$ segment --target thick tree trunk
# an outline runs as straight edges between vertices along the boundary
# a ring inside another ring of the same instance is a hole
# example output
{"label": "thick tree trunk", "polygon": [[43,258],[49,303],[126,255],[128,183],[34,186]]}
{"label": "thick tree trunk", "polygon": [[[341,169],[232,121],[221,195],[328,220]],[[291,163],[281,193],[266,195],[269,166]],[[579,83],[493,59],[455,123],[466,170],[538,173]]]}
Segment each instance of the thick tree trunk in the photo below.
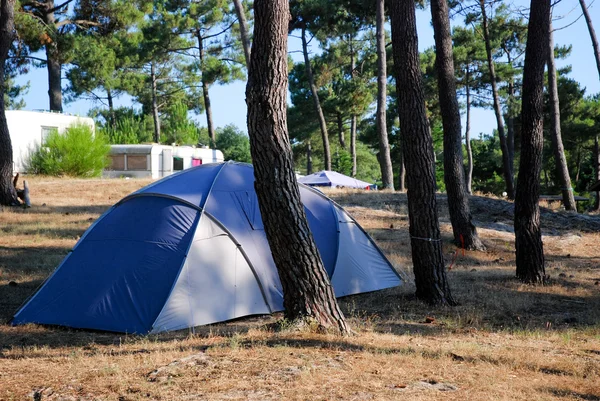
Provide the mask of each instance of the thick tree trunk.
{"label": "thick tree trunk", "polygon": [[589,11],[586,5],[585,0],[579,0],[586,22],[592,43],[595,59],[599,76],[600,78],[600,49],[591,18]]}
{"label": "thick tree trunk", "polygon": [[154,143],[160,143],[161,130],[157,96],[157,82],[156,71],[154,61],[151,64],[151,76],[152,98],[152,111],[154,126]]}
{"label": "thick tree trunk", "polygon": [[14,10],[15,0],[0,0],[0,205],[10,206],[19,204],[12,178],[13,170],[13,151],[5,111],[4,92],[5,64],[12,41],[14,37]]}
{"label": "thick tree trunk", "polygon": [[492,54],[491,43],[485,6],[485,0],[480,0],[480,6],[482,17],[482,24],[487,57],[487,61],[490,74],[490,78],[492,89],[494,111],[496,118],[502,154],[503,166],[503,171],[506,184],[506,189],[509,199],[515,199],[514,179],[511,164],[505,132],[499,96],[496,81],[496,76],[494,63]]}
{"label": "thick tree trunk", "polygon": [[306,72],[309,83],[314,105],[318,120],[322,137],[324,158],[324,164],[325,170],[331,170],[331,157],[329,141],[326,122],[321,106],[316,85],[314,79],[310,62],[306,38],[306,27],[303,25],[301,35],[302,45]]}
{"label": "thick tree trunk", "polygon": [[444,134],[444,178],[446,186],[450,218],[453,230],[455,244],[471,250],[484,250],[485,247],[478,236],[476,228],[472,223],[468,196],[465,183],[462,148],[460,112],[458,101],[456,95],[455,72],[454,67],[452,41],[450,29],[449,13],[447,0],[431,0],[431,9],[436,47],[436,66],[438,78],[439,98]]}
{"label": "thick tree trunk", "polygon": [[346,149],[345,136],[343,120],[341,112],[337,112],[336,114],[338,131],[338,135],[340,146],[344,149]]}
{"label": "thick tree trunk", "polygon": [[202,71],[202,78],[201,78],[205,112],[207,121],[207,127],[212,149],[216,146],[216,134],[212,114],[212,110],[210,98],[209,93],[210,85],[205,78],[204,69],[204,45],[200,30],[199,29],[196,33],[198,42],[199,56],[200,67]]}
{"label": "thick tree trunk", "polygon": [[379,160],[382,177],[382,188],[387,189],[394,190],[393,175],[393,171],[387,129],[386,113],[387,103],[387,67],[385,43],[385,0],[377,0],[377,20],[376,24],[377,44],[377,57],[378,75],[377,82],[378,86],[377,99],[376,123],[379,141]]}
{"label": "thick tree trunk", "polygon": [[288,0],[254,0],[255,24],[251,64],[246,92],[248,111],[248,129],[255,175],[255,186],[265,230],[283,289],[285,317],[291,320],[314,320],[321,326],[346,335],[350,331],[338,305],[306,218],[294,172],[292,153],[289,140],[286,121],[288,73],[287,45],[289,10]]}
{"label": "thick tree trunk", "polygon": [[414,0],[392,0],[389,5],[391,19],[394,67],[399,106],[400,128],[403,152],[407,173],[409,220],[411,240],[411,246],[417,298],[432,304],[441,304],[454,305],[445,270],[439,226],[435,190],[435,175],[432,138],[429,132],[424,99],[424,93],[420,65]]}
{"label": "thick tree trunk", "polygon": [[470,138],[471,122],[471,115],[470,117],[471,110],[470,87],[470,81],[469,83],[470,73],[469,69],[467,66],[466,75],[466,121],[465,138],[465,142],[467,154],[467,161],[468,159],[466,174],[466,180],[467,192],[472,195],[472,186],[473,164],[473,158],[471,142]]}
{"label": "thick tree trunk", "polygon": [[516,274],[521,281],[534,284],[543,283],[545,279],[545,272],[543,246],[540,225],[539,197],[540,191],[540,174],[542,166],[543,138],[543,105],[544,67],[548,58],[548,42],[550,15],[550,0],[531,0],[530,12],[523,78],[521,147],[521,153],[515,203],[514,222],[516,249]]}
{"label": "thick tree trunk", "polygon": [[[60,56],[56,40],[51,33],[49,37],[50,42],[45,44],[45,49],[47,62],[48,82],[49,88],[48,92],[49,98],[49,106],[51,111],[55,111],[62,112],[62,96],[61,75],[62,65],[60,61]],[[46,0],[44,4],[46,11],[43,15],[43,21],[47,28],[54,31],[56,30],[56,21],[54,12],[49,12],[55,7],[54,0]]]}
{"label": "thick tree trunk", "polygon": [[563,200],[563,204],[566,210],[577,212],[577,210],[566,159],[561,134],[561,120],[557,81],[557,75],[554,54],[554,44],[551,21],[550,21],[547,64],[548,66],[548,90],[550,101],[550,132],[556,165],[556,170],[560,183]]}
{"label": "thick tree trunk", "polygon": [[251,47],[249,35],[249,31],[245,11],[243,5],[242,0],[233,0],[233,1],[238,19],[241,39],[243,47],[246,64],[247,69],[249,69],[251,53]]}

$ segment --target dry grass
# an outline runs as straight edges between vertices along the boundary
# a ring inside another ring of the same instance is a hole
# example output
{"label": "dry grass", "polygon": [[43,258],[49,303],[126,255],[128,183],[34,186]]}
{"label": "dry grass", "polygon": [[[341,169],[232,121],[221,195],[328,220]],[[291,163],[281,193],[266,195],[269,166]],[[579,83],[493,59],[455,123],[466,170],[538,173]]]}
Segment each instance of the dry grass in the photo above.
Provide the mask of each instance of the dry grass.
{"label": "dry grass", "polygon": [[[599,218],[587,219],[552,211],[543,212],[544,240],[550,284],[543,287],[527,287],[515,280],[511,205],[500,199],[473,197],[473,211],[488,251],[459,253],[449,274],[453,291],[461,305],[454,308],[433,308],[414,300],[405,194],[342,191],[329,193],[359,221],[408,280],[403,287],[342,299],[341,304],[358,335],[346,338],[276,329],[279,316],[246,319],[197,329],[197,333],[181,332],[152,336],[130,336],[35,326],[10,327],[6,323],[18,307],[50,273],[94,219],[117,200],[149,182],[137,180],[78,180],[35,178],[30,180],[34,207],[27,210],[4,210],[0,216],[0,400],[25,399],[62,400],[382,400],[399,399],[432,400],[442,399],[505,400],[600,400],[600,235],[595,228]],[[455,254],[444,198],[440,195],[440,212],[445,254],[449,265]],[[425,317],[435,317],[434,323],[425,323]]]}

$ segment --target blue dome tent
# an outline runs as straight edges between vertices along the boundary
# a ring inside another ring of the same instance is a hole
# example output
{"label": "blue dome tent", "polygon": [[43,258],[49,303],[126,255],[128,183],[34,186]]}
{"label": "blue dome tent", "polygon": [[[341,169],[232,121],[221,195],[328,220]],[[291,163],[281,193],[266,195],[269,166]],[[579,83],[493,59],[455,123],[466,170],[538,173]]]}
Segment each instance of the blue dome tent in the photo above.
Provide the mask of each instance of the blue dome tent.
{"label": "blue dome tent", "polygon": [[[247,164],[229,162],[198,166],[158,181],[126,197],[112,207],[91,226],[51,276],[14,316],[12,324],[39,323],[100,330],[143,334],[182,329],[251,315],[272,313],[283,309],[282,290],[263,227],[254,186],[253,167]],[[310,226],[337,297],[397,286],[402,282],[396,271],[367,234],[343,209],[317,191],[300,184],[300,192]]]}

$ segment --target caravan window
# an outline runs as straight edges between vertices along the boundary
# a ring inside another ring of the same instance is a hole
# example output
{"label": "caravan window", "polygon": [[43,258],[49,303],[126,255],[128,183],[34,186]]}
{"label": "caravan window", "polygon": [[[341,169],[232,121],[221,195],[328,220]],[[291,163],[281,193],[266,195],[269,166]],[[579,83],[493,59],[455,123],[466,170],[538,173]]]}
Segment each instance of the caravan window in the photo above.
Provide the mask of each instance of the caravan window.
{"label": "caravan window", "polygon": [[54,127],[42,126],[41,129],[41,143],[43,146],[46,142],[48,137],[52,132],[56,132],[58,131],[58,127]]}

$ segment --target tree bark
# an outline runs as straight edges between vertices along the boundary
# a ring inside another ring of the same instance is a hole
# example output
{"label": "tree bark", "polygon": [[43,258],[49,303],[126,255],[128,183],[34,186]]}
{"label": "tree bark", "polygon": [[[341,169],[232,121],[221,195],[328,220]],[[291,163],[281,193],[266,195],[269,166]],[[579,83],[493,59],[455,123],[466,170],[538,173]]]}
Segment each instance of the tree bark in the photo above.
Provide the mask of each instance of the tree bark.
{"label": "tree bark", "polygon": [[485,6],[485,0],[480,0],[480,6],[482,17],[482,24],[488,65],[492,90],[494,110],[496,118],[502,154],[503,166],[503,171],[506,184],[506,189],[509,199],[515,199],[514,178],[512,173],[513,169],[511,166],[512,162],[510,159],[503,121],[501,108],[496,81],[496,76],[494,63],[492,54],[491,43]]}
{"label": "tree bark", "polygon": [[107,99],[109,110],[109,116],[110,122],[109,120],[109,125],[114,131],[116,128],[116,117],[114,107],[113,97],[112,92],[111,90],[107,88],[106,90],[107,94]]}
{"label": "tree bark", "polygon": [[306,28],[303,24],[301,35],[302,45],[306,72],[309,83],[315,109],[318,119],[322,137],[324,157],[324,164],[325,170],[331,170],[331,157],[329,141],[326,122],[319,99],[316,84],[315,84],[309,57],[306,36]]}
{"label": "tree bark", "polygon": [[469,80],[470,76],[470,71],[467,65],[466,76],[466,121],[465,138],[465,142],[467,154],[467,161],[468,159],[466,174],[466,180],[467,192],[472,195],[472,186],[473,164],[473,158],[471,142],[470,138],[471,122],[471,117],[470,115],[471,111],[470,84]]}
{"label": "tree bark", "polygon": [[288,77],[287,48],[289,5],[287,0],[254,0],[255,25],[251,64],[246,91],[248,110],[248,126],[255,177],[255,186],[265,231],[283,288],[285,318],[292,320],[313,320],[322,327],[347,335],[350,330],[338,305],[306,218],[294,172],[292,152],[287,131],[287,95]]}
{"label": "tree bark", "polygon": [[[594,144],[594,169],[596,177],[596,181],[600,181],[600,153],[599,136],[596,134]],[[596,191],[595,196],[595,202],[593,207],[593,211],[600,211],[600,191]]]}
{"label": "tree bark", "polygon": [[592,43],[596,64],[599,76],[600,78],[600,49],[591,18],[589,11],[586,5],[585,0],[579,0],[582,10],[583,14],[585,18],[588,29]]}
{"label": "tree bark", "polygon": [[9,206],[13,206],[19,204],[15,187],[12,180],[13,170],[13,153],[10,135],[5,112],[4,89],[5,77],[5,64],[11,44],[14,38],[14,10],[15,0],[0,0],[0,205]]}
{"label": "tree bark", "polygon": [[306,168],[307,166],[307,175],[309,175],[313,173],[313,169],[312,150],[311,140],[312,139],[308,138],[306,151],[307,163]]}
{"label": "tree bark", "polygon": [[377,60],[378,72],[377,83],[378,87],[377,98],[376,125],[379,141],[379,160],[382,177],[382,188],[387,189],[394,190],[393,175],[393,171],[387,129],[386,113],[387,103],[387,67],[385,41],[385,0],[377,0],[377,19],[376,23],[377,47]]}
{"label": "tree bark", "polygon": [[399,107],[400,131],[402,138],[402,147],[407,173],[409,220],[412,256],[417,298],[432,304],[455,305],[446,276],[440,235],[435,192],[435,176],[432,138],[429,132],[424,99],[424,93],[420,65],[414,0],[394,0],[389,3],[391,20],[394,67]]}
{"label": "tree bark", "polygon": [[468,196],[465,183],[462,148],[460,112],[458,101],[456,95],[455,72],[454,67],[452,41],[450,29],[449,12],[447,0],[431,0],[431,9],[436,47],[436,66],[438,78],[439,98],[444,135],[444,176],[447,194],[450,218],[453,230],[455,244],[471,250],[484,250],[485,247],[479,238],[476,228],[472,223]]}
{"label": "tree bark", "polygon": [[[52,33],[49,37],[50,42],[45,44],[45,50],[47,61],[48,82],[49,88],[48,92],[49,98],[49,106],[51,111],[63,112],[62,101],[62,96],[61,75],[62,65],[56,40],[56,39]],[[56,21],[54,12],[50,12],[55,8],[54,0],[46,0],[44,3],[45,7],[45,11],[43,14],[43,21],[47,28],[56,31]]]}
{"label": "tree bark", "polygon": [[556,165],[556,170],[560,183],[563,200],[563,204],[566,210],[577,212],[576,203],[574,198],[572,185],[567,165],[561,134],[561,120],[557,81],[557,75],[554,54],[554,43],[552,29],[552,22],[550,21],[549,30],[548,53],[547,63],[548,67],[548,90],[550,101],[550,132]]}
{"label": "tree bark", "polygon": [[204,76],[204,61],[205,57],[203,43],[204,45],[200,30],[196,32],[198,42],[199,56],[200,67],[202,71],[202,76],[201,80],[205,111],[207,122],[207,127],[212,149],[216,146],[216,134],[212,114],[212,110],[209,92],[210,84],[206,80]]}
{"label": "tree bark", "polygon": [[343,120],[341,112],[337,112],[336,118],[337,116],[338,135],[340,146],[344,149],[346,149],[345,136],[343,122]]}
{"label": "tree bark", "polygon": [[521,153],[515,203],[514,222],[516,250],[516,276],[525,283],[538,284],[544,283],[545,277],[545,266],[540,224],[539,198],[540,190],[540,174],[542,166],[543,138],[543,105],[544,67],[548,58],[548,42],[550,15],[550,0],[531,0],[530,12],[523,78],[522,112]]}
{"label": "tree bark", "polygon": [[[350,150],[352,162],[351,176],[356,178],[357,170],[356,144],[357,126],[357,116],[354,114],[351,115],[350,134]],[[354,73],[356,68],[355,61],[355,57],[353,43],[353,37],[349,34],[350,54],[351,65],[350,68],[350,79],[354,79]]]}
{"label": "tree bark", "polygon": [[241,39],[243,47],[246,64],[247,69],[249,69],[251,53],[251,47],[249,35],[249,31],[244,8],[241,0],[233,0],[234,5],[238,19]]}
{"label": "tree bark", "polygon": [[160,139],[161,133],[159,112],[158,108],[157,93],[157,80],[155,67],[155,63],[153,61],[151,64],[151,75],[152,97],[152,111],[154,126],[154,142],[158,144],[160,143]]}

